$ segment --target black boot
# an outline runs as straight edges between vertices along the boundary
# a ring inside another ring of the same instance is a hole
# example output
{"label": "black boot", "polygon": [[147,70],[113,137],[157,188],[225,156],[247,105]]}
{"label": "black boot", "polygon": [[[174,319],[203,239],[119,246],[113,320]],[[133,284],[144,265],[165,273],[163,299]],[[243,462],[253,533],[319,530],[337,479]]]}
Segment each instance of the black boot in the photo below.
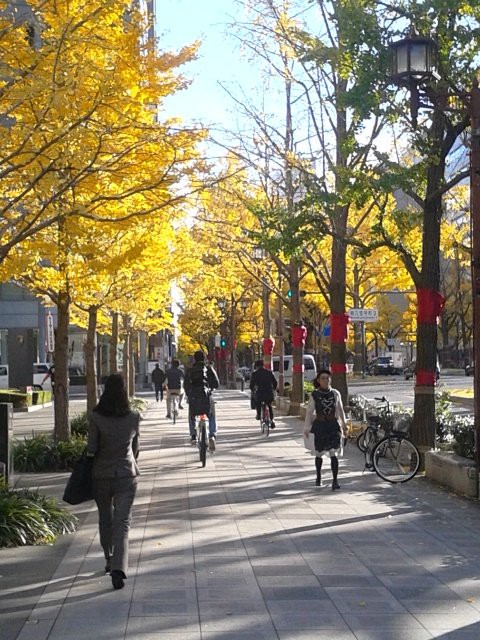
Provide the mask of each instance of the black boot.
{"label": "black boot", "polygon": [[332,491],[340,489],[340,485],[339,485],[337,480],[338,474],[338,468],[339,466],[338,459],[335,455],[331,459],[331,467],[333,479],[332,486]]}
{"label": "black boot", "polygon": [[316,473],[316,486],[321,486],[321,471],[323,459],[322,458],[317,456],[315,459]]}

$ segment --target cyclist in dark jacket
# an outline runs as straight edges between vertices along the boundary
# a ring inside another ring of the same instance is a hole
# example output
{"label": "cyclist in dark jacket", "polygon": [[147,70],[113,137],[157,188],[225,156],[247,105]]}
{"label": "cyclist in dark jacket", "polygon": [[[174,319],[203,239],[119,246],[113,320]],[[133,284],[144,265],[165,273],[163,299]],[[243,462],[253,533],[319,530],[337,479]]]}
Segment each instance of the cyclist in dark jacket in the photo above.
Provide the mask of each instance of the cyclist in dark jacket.
{"label": "cyclist in dark jacket", "polygon": [[195,416],[204,413],[208,416],[209,424],[209,451],[215,451],[216,431],[215,407],[212,395],[213,390],[219,388],[219,382],[217,374],[214,370],[205,360],[205,354],[201,351],[194,352],[194,363],[192,367],[186,371],[184,384],[185,392],[187,395],[189,403],[189,426],[192,445],[196,443],[195,420]]}
{"label": "cyclist in dark jacket", "polygon": [[273,420],[273,413],[272,404],[277,386],[277,381],[273,373],[269,370],[265,368],[263,360],[257,360],[254,365],[254,370],[251,376],[250,383],[250,388],[255,399],[256,417],[257,421],[261,419],[261,407],[262,401],[268,405],[271,423],[270,428],[275,429],[275,424]]}

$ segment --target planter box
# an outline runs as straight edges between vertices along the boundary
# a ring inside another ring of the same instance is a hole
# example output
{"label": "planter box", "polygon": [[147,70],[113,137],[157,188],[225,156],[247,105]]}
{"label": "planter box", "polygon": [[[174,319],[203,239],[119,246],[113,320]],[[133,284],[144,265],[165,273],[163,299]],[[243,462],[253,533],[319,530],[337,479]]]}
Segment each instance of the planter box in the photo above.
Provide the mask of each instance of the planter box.
{"label": "planter box", "polygon": [[452,452],[429,451],[425,453],[425,476],[443,485],[447,486],[457,493],[471,497],[476,497],[476,480],[475,465],[474,461],[460,456]]}
{"label": "planter box", "polygon": [[275,400],[275,405],[277,412],[276,410],[277,415],[289,415],[290,405],[290,400],[287,398],[283,396],[277,396]]}

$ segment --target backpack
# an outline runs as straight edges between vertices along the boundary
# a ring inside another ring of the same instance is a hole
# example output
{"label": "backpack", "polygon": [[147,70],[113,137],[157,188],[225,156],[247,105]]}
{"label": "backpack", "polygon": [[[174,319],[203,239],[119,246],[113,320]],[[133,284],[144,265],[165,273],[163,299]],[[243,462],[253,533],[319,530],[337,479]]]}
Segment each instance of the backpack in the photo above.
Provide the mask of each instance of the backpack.
{"label": "backpack", "polygon": [[209,414],[211,409],[210,390],[208,382],[207,367],[204,365],[201,367],[194,366],[190,371],[189,376],[190,387],[189,396],[189,403],[191,406],[192,412],[195,416],[203,413]]}

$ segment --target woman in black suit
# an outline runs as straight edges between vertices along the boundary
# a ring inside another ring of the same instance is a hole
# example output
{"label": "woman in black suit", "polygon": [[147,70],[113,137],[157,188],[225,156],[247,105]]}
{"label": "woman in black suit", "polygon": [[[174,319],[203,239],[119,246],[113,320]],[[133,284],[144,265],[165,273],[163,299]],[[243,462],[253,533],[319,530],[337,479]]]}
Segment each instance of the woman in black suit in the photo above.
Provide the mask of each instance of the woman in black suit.
{"label": "woman in black suit", "polygon": [[118,374],[113,374],[107,378],[104,392],[89,418],[88,443],[88,456],[94,456],[92,476],[93,480],[93,494],[98,508],[100,540],[106,560],[105,572],[110,572],[114,589],[123,589],[128,565],[128,539],[133,502],[135,497],[139,472],[136,460],[138,452],[140,414],[131,410],[123,378]]}

